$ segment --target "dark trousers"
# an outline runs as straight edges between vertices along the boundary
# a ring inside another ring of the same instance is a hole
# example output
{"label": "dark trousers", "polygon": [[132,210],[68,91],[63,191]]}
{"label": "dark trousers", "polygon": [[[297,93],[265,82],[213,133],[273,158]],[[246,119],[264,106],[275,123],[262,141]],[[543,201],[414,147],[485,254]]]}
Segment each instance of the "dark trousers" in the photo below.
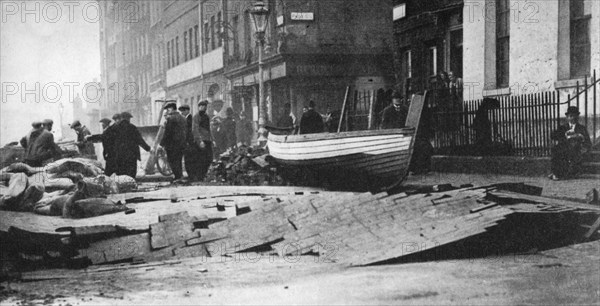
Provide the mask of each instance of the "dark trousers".
{"label": "dark trousers", "polygon": [[429,171],[431,167],[431,158],[433,154],[433,148],[431,144],[427,139],[417,138],[415,140],[414,147],[409,166],[409,170],[417,174],[421,173],[425,173]]}
{"label": "dark trousers", "polygon": [[193,144],[188,146],[184,152],[185,165],[185,169],[188,175],[188,178],[192,181],[196,181],[200,179],[201,175],[200,166],[201,168],[200,161],[200,155],[201,153],[199,147],[195,144]]}
{"label": "dark trousers", "polygon": [[107,156],[105,156],[105,170],[104,172],[106,176],[110,176],[114,173],[116,173],[116,169],[115,162],[114,158]]}
{"label": "dark trousers", "polygon": [[198,148],[200,149],[199,174],[199,179],[202,180],[205,178],[213,159],[213,153],[212,142],[208,141],[204,141],[206,147],[202,148]]}
{"label": "dark trousers", "polygon": [[561,142],[553,147],[551,153],[551,163],[552,173],[561,178],[565,178],[577,175],[580,170],[582,160],[581,147],[578,145],[572,145],[566,142]]}
{"label": "dark trousers", "polygon": [[181,179],[183,175],[182,172],[182,167],[183,149],[178,148],[176,149],[165,149],[167,154],[167,159],[173,173],[175,179]]}
{"label": "dark trousers", "polygon": [[116,165],[115,173],[118,175],[126,175],[131,177],[135,179],[137,171],[137,159],[135,158],[120,158],[115,161],[115,167]]}

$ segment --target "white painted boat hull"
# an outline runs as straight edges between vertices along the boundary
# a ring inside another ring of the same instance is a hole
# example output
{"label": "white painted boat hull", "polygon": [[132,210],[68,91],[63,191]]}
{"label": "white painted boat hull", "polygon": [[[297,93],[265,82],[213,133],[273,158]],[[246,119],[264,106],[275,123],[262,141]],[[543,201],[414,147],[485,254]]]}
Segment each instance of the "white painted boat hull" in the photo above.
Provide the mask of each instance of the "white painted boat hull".
{"label": "white painted boat hull", "polygon": [[406,176],[414,142],[414,129],[390,129],[392,130],[364,131],[299,135],[269,135],[268,140],[269,153],[279,164],[285,167],[296,167],[310,170],[318,175],[341,181],[359,178],[349,176],[360,176],[363,184],[368,184],[370,189],[384,189],[399,184]]}

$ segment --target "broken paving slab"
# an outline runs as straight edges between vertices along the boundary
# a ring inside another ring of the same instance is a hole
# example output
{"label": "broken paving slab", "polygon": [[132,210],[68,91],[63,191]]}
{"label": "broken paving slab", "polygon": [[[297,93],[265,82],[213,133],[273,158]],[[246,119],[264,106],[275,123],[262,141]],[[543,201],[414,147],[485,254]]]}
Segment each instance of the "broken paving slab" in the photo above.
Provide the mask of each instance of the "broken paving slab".
{"label": "broken paving slab", "polygon": [[[77,258],[85,257],[94,264],[100,264],[127,261],[143,262],[202,256],[213,257],[245,252],[276,252],[281,256],[295,256],[305,254],[317,254],[325,260],[338,262],[351,266],[379,264],[416,256],[478,239],[499,239],[532,226],[561,225],[561,220],[577,220],[583,214],[587,228],[581,227],[580,239],[588,239],[597,233],[597,222],[600,210],[584,204],[535,196],[536,190],[524,188],[531,194],[524,194],[486,186],[482,188],[472,187],[434,192],[431,188],[425,193],[408,194],[323,192],[300,192],[294,188],[279,189],[271,195],[238,196],[240,189],[229,195],[224,194],[228,189],[213,193],[213,198],[194,199],[183,202],[157,201],[136,204],[136,213],[129,215],[114,214],[84,220],[46,219],[41,226],[46,231],[62,237],[76,233],[87,235],[118,232],[122,236],[91,241]],[[227,203],[222,222],[212,221],[219,213],[215,207],[216,199],[222,203]],[[255,191],[267,189],[250,188],[242,191]],[[188,196],[191,191],[187,190],[179,194]],[[533,224],[535,220],[542,220],[540,225]],[[132,250],[125,250],[124,245],[130,245]],[[23,235],[27,240],[34,237]],[[245,213],[238,214],[241,207]],[[591,231],[590,237],[583,236]],[[57,233],[56,228],[65,231]]]}

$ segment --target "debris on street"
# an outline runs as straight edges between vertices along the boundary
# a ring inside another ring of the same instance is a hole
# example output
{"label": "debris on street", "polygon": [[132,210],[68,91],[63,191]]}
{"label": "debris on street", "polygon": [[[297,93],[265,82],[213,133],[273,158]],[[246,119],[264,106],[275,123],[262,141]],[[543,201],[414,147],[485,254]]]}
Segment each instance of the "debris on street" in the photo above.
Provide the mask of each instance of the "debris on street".
{"label": "debris on street", "polygon": [[208,180],[213,182],[217,182],[229,185],[244,186],[285,186],[287,184],[280,174],[280,170],[265,150],[259,147],[240,146],[239,148],[229,150],[220,155],[219,159],[214,163],[209,171]]}
{"label": "debris on street", "polygon": [[123,263],[136,264],[193,257],[235,256],[240,253],[255,252],[287,257],[307,255],[318,256],[322,260],[357,266],[399,261],[456,256],[475,256],[483,254],[493,247],[495,251],[518,252],[532,248],[543,249],[551,246],[592,239],[599,234],[600,207],[576,202],[541,197],[539,188],[520,184],[499,184],[490,186],[457,188],[449,185],[406,187],[403,192],[374,194],[368,193],[334,192],[298,187],[284,187],[192,186],[108,195],[106,199],[126,206],[131,210],[83,219],[68,219],[52,216],[43,216],[25,212],[4,211],[0,213],[3,262],[23,267],[85,267],[91,265]]}

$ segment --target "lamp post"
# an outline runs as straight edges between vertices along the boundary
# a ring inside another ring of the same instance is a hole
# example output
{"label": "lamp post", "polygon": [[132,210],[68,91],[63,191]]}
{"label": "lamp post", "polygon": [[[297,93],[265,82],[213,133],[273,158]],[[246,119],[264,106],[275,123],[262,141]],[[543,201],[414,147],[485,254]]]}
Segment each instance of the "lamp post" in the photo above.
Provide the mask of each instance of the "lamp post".
{"label": "lamp post", "polygon": [[266,122],[266,114],[264,94],[263,65],[263,50],[265,43],[265,34],[268,22],[269,10],[268,6],[266,5],[264,1],[256,1],[250,11],[254,22],[256,39],[259,43],[258,62],[259,86],[259,118],[258,122],[259,126],[258,135],[258,141],[261,146],[267,142],[265,124]]}

